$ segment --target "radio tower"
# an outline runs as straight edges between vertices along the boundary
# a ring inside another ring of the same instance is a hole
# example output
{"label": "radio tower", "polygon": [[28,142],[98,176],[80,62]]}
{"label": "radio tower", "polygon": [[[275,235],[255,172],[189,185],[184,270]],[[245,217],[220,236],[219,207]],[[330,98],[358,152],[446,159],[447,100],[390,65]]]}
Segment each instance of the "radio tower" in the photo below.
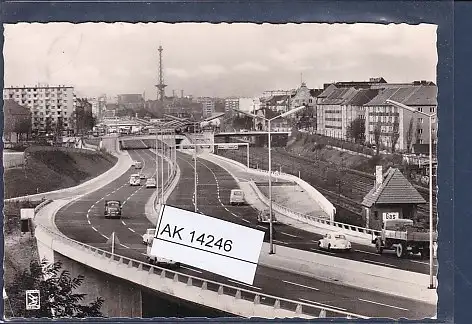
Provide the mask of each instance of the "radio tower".
{"label": "radio tower", "polygon": [[158,49],[159,55],[159,84],[156,85],[157,89],[157,99],[162,102],[164,101],[165,93],[165,87],[168,85],[164,84],[163,72],[162,55],[163,48],[160,45]]}

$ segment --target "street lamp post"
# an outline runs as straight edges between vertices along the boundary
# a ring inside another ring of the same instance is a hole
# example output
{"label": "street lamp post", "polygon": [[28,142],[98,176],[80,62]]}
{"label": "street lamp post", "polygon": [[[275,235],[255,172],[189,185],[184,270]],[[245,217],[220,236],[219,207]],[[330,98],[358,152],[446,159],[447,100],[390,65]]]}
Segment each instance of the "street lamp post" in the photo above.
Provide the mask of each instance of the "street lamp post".
{"label": "street lamp post", "polygon": [[194,211],[197,212],[197,145],[195,145],[194,148]]}
{"label": "street lamp post", "polygon": [[268,168],[269,174],[269,239],[270,249],[269,254],[274,254],[273,241],[273,223],[272,200],[272,176],[271,153],[271,122],[278,118],[283,118],[287,116],[297,112],[305,108],[305,106],[300,106],[270,119],[250,113],[238,110],[233,108],[233,110],[253,118],[258,118],[262,119],[267,122],[268,126],[267,135],[268,133],[268,138],[269,164]]}
{"label": "street lamp post", "polygon": [[430,250],[430,265],[429,263],[430,271],[430,283],[429,288],[434,290],[435,286],[434,284],[433,263],[433,191],[432,184],[433,180],[432,165],[433,156],[432,147],[433,136],[432,131],[432,120],[436,113],[430,114],[425,113],[421,111],[418,111],[410,107],[392,100],[388,99],[386,102],[400,108],[416,113],[429,117],[429,134],[430,138],[429,143],[429,220],[430,226],[429,230]]}

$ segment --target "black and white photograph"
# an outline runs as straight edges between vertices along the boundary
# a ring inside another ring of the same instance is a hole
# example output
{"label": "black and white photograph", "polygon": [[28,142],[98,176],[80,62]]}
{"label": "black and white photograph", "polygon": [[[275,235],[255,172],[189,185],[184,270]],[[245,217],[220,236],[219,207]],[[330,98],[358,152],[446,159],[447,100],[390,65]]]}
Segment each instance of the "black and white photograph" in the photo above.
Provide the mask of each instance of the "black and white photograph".
{"label": "black and white photograph", "polygon": [[4,182],[4,319],[18,319],[202,317],[206,318],[335,319],[403,318],[413,320],[437,318],[438,280],[437,145],[438,141],[437,26],[433,24],[315,23],[288,24],[218,23],[76,23],[4,23],[3,154]]}

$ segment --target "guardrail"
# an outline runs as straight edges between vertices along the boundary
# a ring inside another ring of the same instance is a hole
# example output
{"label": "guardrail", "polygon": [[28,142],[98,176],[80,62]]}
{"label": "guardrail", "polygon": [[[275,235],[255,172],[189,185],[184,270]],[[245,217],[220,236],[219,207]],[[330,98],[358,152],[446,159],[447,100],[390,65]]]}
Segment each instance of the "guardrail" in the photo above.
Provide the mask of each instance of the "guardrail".
{"label": "guardrail", "polygon": [[[252,311],[248,312],[260,318],[262,314],[271,314],[275,317],[289,317],[291,313],[293,317],[307,318],[326,317],[353,318],[367,319],[368,317],[328,307],[283,298],[217,282],[150,264],[111,252],[71,239],[48,228],[38,224],[36,228],[36,237],[40,240],[43,234],[50,236],[43,239],[54,248],[58,240],[57,249],[65,251],[67,245],[77,252],[69,257],[79,260],[80,252],[85,252],[96,260],[100,258],[102,262],[95,263],[93,267],[100,271],[97,265],[103,262],[108,272],[118,276],[125,274],[122,278],[150,288],[159,287],[166,284],[175,285],[192,289],[196,289],[191,295],[199,299],[199,303],[208,307],[217,306],[211,301],[221,301],[223,297],[229,298],[224,304],[243,303],[245,307],[251,307]],[[185,296],[178,296],[179,289],[172,289],[171,294],[186,300]],[[129,276],[129,270],[136,271],[135,275]],[[213,298],[202,298],[204,293]],[[87,258],[88,264],[93,263],[91,258]],[[192,302],[192,297],[186,299]],[[238,311],[239,315],[246,316]],[[84,263],[82,259],[77,262]],[[230,309],[223,309],[229,312]],[[54,250],[58,253],[61,251]]]}
{"label": "guardrail", "polygon": [[39,205],[35,207],[35,214],[44,207],[50,203],[54,202],[52,201],[54,200],[46,199],[44,200]]}
{"label": "guardrail", "polygon": [[[274,210],[289,217],[311,225],[322,225],[331,226],[336,228],[345,230],[357,233],[368,235],[371,237],[374,235],[379,235],[380,231],[360,227],[352,225],[329,220],[310,215],[308,215],[293,211],[286,207],[279,204],[275,202],[271,202]],[[262,193],[254,182],[250,181],[249,183],[259,198],[264,204],[269,205],[269,199]]]}
{"label": "guardrail", "polygon": [[[317,218],[313,216],[304,215],[296,212],[292,211],[285,207],[277,204],[282,209],[288,212],[295,217],[299,220],[313,225],[317,224],[321,224],[353,232],[354,233],[359,233],[369,235],[371,236],[380,234],[380,231],[361,227],[353,225],[337,222],[333,220],[326,220],[321,218]],[[248,168],[239,162],[220,156],[217,157],[220,158],[241,168],[252,171],[260,171],[261,173],[268,174],[268,170],[257,170],[250,168]],[[263,195],[255,185],[254,186],[255,192],[264,203],[268,204],[268,198]],[[274,170],[271,174],[275,177],[279,177],[282,175],[287,175]],[[298,183],[304,181],[292,175],[288,175],[290,179],[295,178],[297,180],[290,180]],[[262,197],[258,195],[262,195]]]}
{"label": "guardrail", "polygon": [[[334,221],[334,216],[336,212],[336,209],[331,202],[318,191],[309,184],[300,178],[297,177],[290,174],[282,173],[276,171],[272,171],[272,176],[282,178],[289,181],[295,182],[301,187],[318,203],[325,213],[329,216],[332,221]],[[246,170],[249,172],[263,174],[267,175],[270,171],[265,170],[249,168],[241,163],[225,157],[218,155],[214,155],[218,158],[226,161]]]}

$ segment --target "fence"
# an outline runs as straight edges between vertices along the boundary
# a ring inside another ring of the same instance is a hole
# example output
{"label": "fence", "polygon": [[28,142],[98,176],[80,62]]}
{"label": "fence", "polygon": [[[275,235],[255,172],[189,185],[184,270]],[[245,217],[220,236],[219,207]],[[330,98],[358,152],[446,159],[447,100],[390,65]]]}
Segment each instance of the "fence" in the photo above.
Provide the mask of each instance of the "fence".
{"label": "fence", "polygon": [[[37,225],[36,232],[37,239],[51,245],[52,249],[58,253],[67,253],[75,261],[85,263],[93,268],[156,290],[170,291],[174,296],[191,301],[195,298],[202,305],[215,308],[222,303],[227,304],[225,311],[231,311],[230,307],[239,308],[238,315],[245,316],[249,313],[259,317],[269,314],[275,317],[296,317],[305,318],[328,317],[353,318],[367,319],[368,317],[336,309],[283,298],[221,283],[153,265],[101,249],[69,238],[41,225]],[[172,285],[173,289],[162,289]],[[83,258],[83,254],[87,254],[87,258]],[[244,313],[241,309],[245,309]]]}
{"label": "fence", "polygon": [[[380,234],[380,231],[337,222],[314,216],[308,215],[293,211],[277,203],[273,202],[272,203],[274,210],[286,216],[308,224],[317,226],[322,225],[336,228],[351,232],[350,235],[355,236],[359,236],[356,234],[363,234],[363,238],[370,238],[374,235]],[[250,184],[253,189],[259,198],[261,200],[267,205],[269,204],[269,200],[257,187],[255,183],[251,180]]]}

